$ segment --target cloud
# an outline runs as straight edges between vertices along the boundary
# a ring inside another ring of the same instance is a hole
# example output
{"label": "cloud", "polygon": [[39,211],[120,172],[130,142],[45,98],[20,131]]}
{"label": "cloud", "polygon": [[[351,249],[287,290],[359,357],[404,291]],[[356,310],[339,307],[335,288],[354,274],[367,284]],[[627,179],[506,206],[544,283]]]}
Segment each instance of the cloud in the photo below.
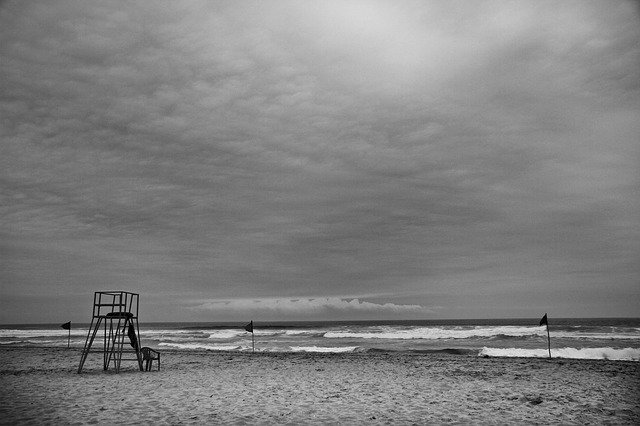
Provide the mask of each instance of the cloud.
{"label": "cloud", "polygon": [[232,3],[213,2],[163,3],[5,2],[0,9],[0,170],[0,249],[5,293],[42,292],[49,284],[78,292],[93,285],[137,287],[138,291],[190,299],[236,300],[254,296],[262,300],[326,298],[385,293],[389,302],[430,304],[434,295],[468,307],[481,292],[507,303],[529,295],[527,287],[536,287],[541,295],[558,287],[580,293],[597,306],[596,288],[606,281],[623,305],[637,284],[640,233],[639,110],[640,86],[637,9],[632,3],[460,2],[312,1]]}
{"label": "cloud", "polygon": [[243,299],[219,300],[202,303],[194,307],[195,310],[207,310],[222,318],[249,316],[275,318],[295,318],[299,319],[312,318],[338,318],[342,319],[365,318],[375,318],[382,316],[413,316],[427,315],[433,311],[419,305],[410,305],[387,303],[382,304],[363,301],[357,298],[349,299],[334,297],[320,298],[293,299],[283,298]]}

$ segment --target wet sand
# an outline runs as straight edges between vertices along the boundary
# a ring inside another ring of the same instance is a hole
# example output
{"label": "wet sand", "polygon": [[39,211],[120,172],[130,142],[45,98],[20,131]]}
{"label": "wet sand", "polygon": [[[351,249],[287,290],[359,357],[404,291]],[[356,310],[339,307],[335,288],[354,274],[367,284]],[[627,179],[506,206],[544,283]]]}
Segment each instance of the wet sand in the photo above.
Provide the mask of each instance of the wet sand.
{"label": "wet sand", "polygon": [[640,363],[619,361],[561,360],[494,358],[440,354],[378,353],[343,354],[292,354],[193,352],[162,352],[162,371],[139,372],[135,362],[123,362],[121,373],[103,372],[101,354],[90,354],[82,374],[76,374],[81,351],[53,348],[0,348],[0,423],[5,424],[319,424],[415,424],[436,423],[491,424],[536,423],[583,424],[587,423],[640,424]]}

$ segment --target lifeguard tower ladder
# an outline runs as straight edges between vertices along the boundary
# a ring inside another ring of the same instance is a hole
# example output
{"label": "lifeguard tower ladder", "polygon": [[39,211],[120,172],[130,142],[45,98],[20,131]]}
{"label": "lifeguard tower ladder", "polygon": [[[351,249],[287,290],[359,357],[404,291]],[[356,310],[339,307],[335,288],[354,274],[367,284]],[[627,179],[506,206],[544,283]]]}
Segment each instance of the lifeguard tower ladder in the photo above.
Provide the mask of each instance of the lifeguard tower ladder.
{"label": "lifeguard tower ladder", "polygon": [[[104,344],[102,350],[93,350],[103,354],[103,369],[108,370],[112,362],[116,373],[120,371],[121,361],[137,361],[140,371],[143,371],[142,355],[140,349],[138,318],[139,294],[122,291],[103,291],[94,293],[93,315],[79,364],[78,373],[81,373],[85,362],[102,324],[104,324]],[[135,355],[135,358],[123,358],[123,353]]]}

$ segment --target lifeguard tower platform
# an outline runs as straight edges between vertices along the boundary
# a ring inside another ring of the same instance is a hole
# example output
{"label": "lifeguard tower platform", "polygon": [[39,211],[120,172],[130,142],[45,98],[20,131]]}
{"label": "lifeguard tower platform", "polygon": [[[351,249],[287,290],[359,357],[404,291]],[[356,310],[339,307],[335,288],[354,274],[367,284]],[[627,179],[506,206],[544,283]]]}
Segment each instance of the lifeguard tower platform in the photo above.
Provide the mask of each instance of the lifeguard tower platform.
{"label": "lifeguard tower platform", "polygon": [[[94,298],[92,318],[77,373],[81,373],[88,356],[91,352],[103,353],[103,369],[107,371],[112,364],[116,374],[120,371],[121,361],[136,361],[140,371],[143,371],[143,362],[139,337],[138,315],[139,301],[139,294],[122,291],[102,291],[94,293]],[[96,337],[103,327],[103,344],[101,349],[91,350]]]}

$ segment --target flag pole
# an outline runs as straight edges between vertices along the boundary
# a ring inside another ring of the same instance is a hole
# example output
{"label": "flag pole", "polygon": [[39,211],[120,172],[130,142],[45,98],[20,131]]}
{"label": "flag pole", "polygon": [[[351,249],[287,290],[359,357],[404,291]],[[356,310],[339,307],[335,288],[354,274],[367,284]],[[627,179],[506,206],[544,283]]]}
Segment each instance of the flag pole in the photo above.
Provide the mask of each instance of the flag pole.
{"label": "flag pole", "polygon": [[547,334],[548,338],[548,347],[549,359],[551,359],[550,342],[549,326],[548,321],[547,313],[546,312],[540,321],[539,324],[541,327],[543,324],[546,325]]}
{"label": "flag pole", "polygon": [[549,359],[551,359],[550,342],[550,335],[549,330],[548,317],[546,312],[539,323],[540,326],[544,324],[546,327],[548,339],[548,347]]}
{"label": "flag pole", "polygon": [[254,334],[253,321],[251,320],[249,324],[245,325],[244,328],[247,332],[251,332],[252,334],[252,353],[255,352],[255,343]]}
{"label": "flag pole", "polygon": [[547,320],[546,327],[548,338],[548,346],[549,360],[551,360],[550,342],[549,325]]}
{"label": "flag pole", "polygon": [[68,345],[67,347],[69,350],[70,346],[70,341],[71,325],[71,321],[68,321],[68,322],[61,325],[62,328],[68,330]]}

